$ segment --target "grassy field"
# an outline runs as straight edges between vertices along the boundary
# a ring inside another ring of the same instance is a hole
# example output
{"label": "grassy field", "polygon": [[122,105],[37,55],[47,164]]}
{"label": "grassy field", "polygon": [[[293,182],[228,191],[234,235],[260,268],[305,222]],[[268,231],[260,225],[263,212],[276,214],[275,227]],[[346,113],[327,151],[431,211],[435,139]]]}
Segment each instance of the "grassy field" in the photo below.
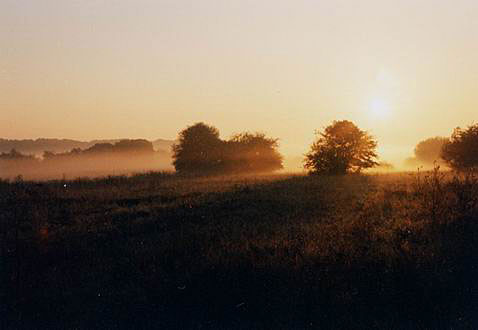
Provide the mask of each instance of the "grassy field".
{"label": "grassy field", "polygon": [[422,174],[356,175],[337,177],[312,177],[295,175],[195,178],[156,173],[124,177],[43,182],[0,182],[1,294],[0,298],[1,328],[157,328],[193,329],[362,328],[474,328],[478,326],[478,187],[476,178],[431,172]]}

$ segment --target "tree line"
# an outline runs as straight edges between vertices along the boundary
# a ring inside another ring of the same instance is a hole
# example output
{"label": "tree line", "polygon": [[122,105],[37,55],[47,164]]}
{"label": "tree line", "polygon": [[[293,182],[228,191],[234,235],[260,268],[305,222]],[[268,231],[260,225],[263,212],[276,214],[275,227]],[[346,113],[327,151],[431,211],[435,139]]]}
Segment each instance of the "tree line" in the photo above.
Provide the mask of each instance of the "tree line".
{"label": "tree line", "polygon": [[[199,122],[179,132],[177,141],[172,147],[172,164],[178,173],[199,174],[262,173],[277,171],[283,168],[283,158],[278,149],[280,141],[276,138],[271,138],[262,133],[245,132],[234,135],[226,140],[220,139],[218,128]],[[380,166],[390,167],[385,163],[379,163],[376,151],[378,143],[374,137],[367,132],[360,129],[350,120],[335,121],[322,130],[316,131],[316,137],[304,159],[304,168],[311,174],[344,174]],[[98,143],[87,149],[75,148],[68,152],[58,153],[45,151],[42,160],[30,155],[25,155],[14,150],[0,154],[0,170],[8,168],[21,168],[19,164],[33,166],[40,161],[45,164],[55,164],[102,157],[111,160],[116,156],[121,157],[126,156],[132,162],[149,160],[153,163],[157,158],[152,157],[155,153],[152,143],[146,140],[138,139],[136,140],[122,140],[115,143]],[[414,151],[415,158],[407,160],[414,164],[423,163],[427,164],[436,163],[445,165],[454,170],[465,171],[478,169],[478,123],[464,129],[457,127],[449,138],[439,137],[430,138],[418,143]],[[106,164],[114,168],[114,162]]]}
{"label": "tree line", "polygon": [[[220,140],[218,129],[203,123],[198,123],[183,130],[179,134],[178,142],[173,147],[173,165],[178,173],[243,173],[272,172],[283,168],[282,162],[283,158],[278,150],[278,139],[270,138],[261,133],[242,133],[234,135],[228,140]],[[379,165],[376,152],[377,143],[369,133],[361,130],[350,121],[345,120],[341,121],[335,121],[322,132],[317,131],[317,139],[312,145],[309,152],[305,155],[304,166],[311,174],[344,174],[348,172],[359,172],[364,169]]]}
{"label": "tree line", "polygon": [[13,149],[9,152],[0,153],[0,177],[11,177],[23,175],[29,178],[56,178],[60,176],[80,176],[116,174],[124,174],[136,171],[166,169],[168,165],[167,162],[168,157],[161,151],[155,151],[152,142],[143,139],[129,140],[124,139],[114,143],[97,143],[86,149],[76,148],[66,152],[60,152],[44,151],[41,158],[30,155],[25,155]]}
{"label": "tree line", "polygon": [[418,143],[414,151],[415,156],[406,160],[408,164],[413,166],[437,164],[446,166],[457,171],[466,171],[478,169],[478,124],[473,124],[464,129],[459,127],[455,128],[450,138],[444,137],[437,137],[429,138]]}
{"label": "tree line", "polygon": [[[198,123],[185,129],[179,133],[178,141],[173,147],[173,164],[177,172],[187,173],[271,172],[282,168],[282,157],[278,150],[278,139],[268,138],[263,134],[259,133],[252,134],[247,132],[235,135],[228,140],[220,140],[218,129],[203,123]],[[391,165],[385,162],[379,162],[376,150],[378,144],[375,138],[369,133],[358,128],[353,122],[347,120],[335,121],[324,129],[316,131],[316,138],[305,155],[304,162],[304,168],[311,174],[344,174],[352,172],[358,173],[363,170],[379,166],[390,169]],[[437,163],[445,165],[454,170],[463,171],[478,169],[478,123],[465,129],[456,128],[450,138],[438,137],[430,138],[418,143],[414,151],[415,155],[414,164],[424,163],[429,164]]]}
{"label": "tree line", "polygon": [[75,148],[68,152],[60,153],[56,153],[49,151],[45,151],[43,154],[43,160],[52,160],[62,158],[74,157],[91,156],[106,154],[121,154],[126,153],[139,155],[143,154],[143,155],[155,153],[152,142],[142,139],[129,140],[125,139],[114,143],[97,143],[87,149]]}

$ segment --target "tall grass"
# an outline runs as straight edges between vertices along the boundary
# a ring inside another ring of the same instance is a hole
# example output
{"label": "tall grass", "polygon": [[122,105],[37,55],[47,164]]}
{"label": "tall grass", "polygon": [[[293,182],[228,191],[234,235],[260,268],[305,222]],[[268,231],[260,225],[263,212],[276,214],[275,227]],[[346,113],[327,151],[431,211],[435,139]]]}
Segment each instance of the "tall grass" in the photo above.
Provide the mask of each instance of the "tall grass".
{"label": "tall grass", "polygon": [[471,327],[477,324],[475,285],[477,248],[478,184],[476,176],[445,173],[436,168],[433,172],[373,176],[357,175],[334,177],[283,176],[194,178],[152,173],[133,176],[40,183],[20,182],[0,182],[3,284],[2,297],[5,327],[127,328],[131,327],[162,328],[315,328],[402,328]]}

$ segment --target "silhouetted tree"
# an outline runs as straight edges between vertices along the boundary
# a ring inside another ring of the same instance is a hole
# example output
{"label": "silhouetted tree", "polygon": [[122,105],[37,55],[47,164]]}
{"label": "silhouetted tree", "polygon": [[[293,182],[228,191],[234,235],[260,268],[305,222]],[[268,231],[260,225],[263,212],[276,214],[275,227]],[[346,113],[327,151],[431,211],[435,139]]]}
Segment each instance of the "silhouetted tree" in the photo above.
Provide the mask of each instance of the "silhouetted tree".
{"label": "silhouetted tree", "polygon": [[463,170],[478,169],[478,123],[470,126],[466,129],[456,128],[453,133],[449,141],[443,145],[442,152],[442,157],[449,166],[453,169],[463,171]]}
{"label": "silhouetted tree", "polygon": [[432,164],[435,162],[443,162],[441,155],[442,148],[444,144],[448,141],[448,138],[440,137],[432,137],[434,138],[429,138],[425,140],[418,143],[414,150],[415,155],[416,159],[419,163],[428,164]]}
{"label": "silhouetted tree", "polygon": [[134,155],[142,156],[155,153],[152,142],[142,139],[131,140],[125,139],[112,144],[113,143],[97,143],[86,149],[75,148],[68,152],[56,153],[49,151],[45,151],[43,154],[43,159],[55,159],[60,157],[65,158],[70,157],[93,156],[116,155],[121,156],[122,154],[131,156]]}
{"label": "silhouetted tree", "polygon": [[8,153],[1,153],[0,155],[0,159],[3,160],[23,160],[21,161],[28,160],[38,160],[32,155],[26,155],[22,153],[17,151],[16,149],[10,149],[12,150]]}
{"label": "silhouetted tree", "polygon": [[73,148],[70,152],[71,155],[81,155],[83,151],[82,150],[81,148]]}
{"label": "silhouetted tree", "polygon": [[24,172],[26,168],[33,168],[38,169],[39,159],[32,155],[26,155],[22,153],[17,151],[16,149],[12,149],[9,153],[0,153],[0,177],[4,175],[15,173],[16,175],[20,175]]}
{"label": "silhouetted tree", "polygon": [[139,139],[129,140],[125,139],[127,140],[122,140],[114,144],[113,149],[115,152],[142,153],[150,153],[154,152],[154,148],[152,142],[143,139]]}
{"label": "silhouetted tree", "polygon": [[344,174],[350,171],[359,172],[363,169],[369,168],[379,165],[376,161],[377,155],[375,151],[378,143],[366,132],[361,130],[350,121],[344,120],[342,121],[335,121],[322,132],[317,132],[317,139],[312,145],[310,150],[306,155],[304,167],[309,170],[311,174]]}
{"label": "silhouetted tree", "polygon": [[42,157],[45,160],[53,159],[56,155],[54,152],[50,151],[44,151]]}
{"label": "silhouetted tree", "polygon": [[272,172],[283,168],[282,161],[282,157],[278,151],[278,139],[268,138],[262,133],[255,133],[255,134],[244,132],[233,136],[226,142],[226,162],[227,170],[234,172]]}
{"label": "silhouetted tree", "polygon": [[172,146],[173,156],[173,164],[177,172],[218,172],[223,166],[224,143],[219,137],[219,131],[214,127],[201,122],[188,127],[179,133],[178,142]]}
{"label": "silhouetted tree", "polygon": [[271,172],[282,168],[282,157],[278,151],[278,140],[266,137],[264,133],[249,133],[247,132],[234,135],[227,141],[220,140],[218,130],[214,127],[202,123],[198,123],[187,128],[179,133],[178,142],[172,147],[173,155],[173,164],[177,172],[216,174],[218,173]]}
{"label": "silhouetted tree", "polygon": [[113,144],[109,143],[99,143],[95,144],[89,148],[83,151],[83,153],[97,154],[100,153],[110,153],[114,151],[114,147]]}

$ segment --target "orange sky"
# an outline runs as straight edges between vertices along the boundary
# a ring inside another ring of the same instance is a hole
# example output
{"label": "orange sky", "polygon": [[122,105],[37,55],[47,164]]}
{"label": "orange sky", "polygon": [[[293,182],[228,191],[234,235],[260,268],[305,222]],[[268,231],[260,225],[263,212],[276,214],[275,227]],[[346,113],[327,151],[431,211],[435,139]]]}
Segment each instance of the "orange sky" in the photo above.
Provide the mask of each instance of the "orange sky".
{"label": "orange sky", "polygon": [[0,8],[0,137],[9,138],[53,137],[87,139],[123,137],[174,138],[179,130],[200,120],[218,126],[223,138],[242,130],[262,131],[281,140],[284,153],[301,155],[312,142],[314,130],[322,128],[335,119],[349,119],[378,138],[381,158],[398,163],[412,153],[414,145],[420,140],[435,135],[449,135],[454,127],[468,125],[477,119],[478,105],[478,2],[470,0],[447,1],[439,0],[285,1],[275,0],[103,1],[1,0]]}

